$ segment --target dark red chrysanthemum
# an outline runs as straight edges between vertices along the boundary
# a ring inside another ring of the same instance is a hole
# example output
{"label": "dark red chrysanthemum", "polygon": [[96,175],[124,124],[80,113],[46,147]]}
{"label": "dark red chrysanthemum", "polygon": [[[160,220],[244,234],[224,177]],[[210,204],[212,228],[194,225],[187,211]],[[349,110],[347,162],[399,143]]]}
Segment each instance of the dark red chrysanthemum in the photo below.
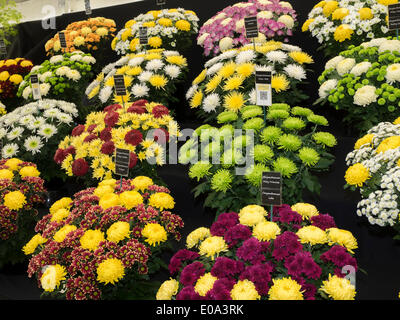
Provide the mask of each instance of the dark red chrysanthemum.
{"label": "dark red chrysanthemum", "polygon": [[88,143],[98,138],[95,134],[90,134],[84,139],[85,140],[83,141]]}
{"label": "dark red chrysanthemum", "polygon": [[87,132],[92,133],[93,131],[97,126],[96,124],[91,124],[93,125],[89,125],[87,129]]}
{"label": "dark red chrysanthemum", "polygon": [[169,140],[169,133],[166,129],[162,128],[158,128],[154,130],[154,141],[159,142],[157,143],[163,144],[167,143]]}
{"label": "dark red chrysanthemum", "polygon": [[57,164],[61,164],[66,157],[67,155],[64,149],[58,149],[55,154],[54,156],[54,160]]}
{"label": "dark red chrysanthemum", "polygon": [[139,106],[144,107],[147,103],[148,105],[148,101],[145,99],[142,99],[138,100],[131,105],[132,106]]}
{"label": "dark red chrysanthemum", "polygon": [[107,127],[101,131],[99,136],[101,140],[106,142],[111,140],[112,137],[111,132],[112,128],[111,127]]}
{"label": "dark red chrysanthemum", "polygon": [[136,153],[130,152],[130,158],[129,167],[130,169],[136,166],[138,158],[137,157]]}
{"label": "dark red chrysanthemum", "polygon": [[119,114],[117,112],[113,111],[109,111],[106,115],[104,121],[106,124],[106,125],[110,127],[114,127],[117,123],[119,119]]}
{"label": "dark red chrysanthemum", "polygon": [[147,112],[147,111],[144,107],[137,105],[133,105],[129,107],[127,111],[131,113],[142,114]]}
{"label": "dark red chrysanthemum", "polygon": [[121,108],[122,108],[122,106],[118,104],[112,104],[114,105],[110,105],[105,108],[104,107],[104,112],[115,111]]}
{"label": "dark red chrysanthemum", "polygon": [[75,147],[74,146],[70,146],[68,147],[64,150],[66,154],[66,155],[71,154],[71,155],[75,155],[76,151]]}
{"label": "dark red chrysanthemum", "polygon": [[152,110],[152,114],[153,114],[155,118],[159,118],[165,115],[168,115],[169,113],[169,109],[162,105],[155,105]]}
{"label": "dark red chrysanthemum", "polygon": [[134,146],[138,145],[139,144],[143,141],[143,137],[142,133],[139,130],[133,129],[127,133],[124,138],[125,142]]}
{"label": "dark red chrysanthemum", "polygon": [[71,135],[73,136],[77,136],[81,135],[84,131],[85,130],[85,126],[83,125],[78,125],[72,130]]}
{"label": "dark red chrysanthemum", "polygon": [[115,147],[113,141],[108,141],[104,143],[101,148],[101,152],[104,154],[109,155],[113,153],[115,149]]}
{"label": "dark red chrysanthemum", "polygon": [[87,173],[89,169],[89,165],[88,164],[84,159],[80,158],[81,159],[76,159],[72,164],[72,171],[75,176],[83,176]]}

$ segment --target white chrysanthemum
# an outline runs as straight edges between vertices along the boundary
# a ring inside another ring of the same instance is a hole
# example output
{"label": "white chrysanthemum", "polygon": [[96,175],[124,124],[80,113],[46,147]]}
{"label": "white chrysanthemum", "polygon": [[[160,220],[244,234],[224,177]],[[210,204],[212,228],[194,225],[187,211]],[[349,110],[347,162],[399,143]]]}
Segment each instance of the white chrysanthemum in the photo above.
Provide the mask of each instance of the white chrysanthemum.
{"label": "white chrysanthemum", "polygon": [[321,84],[320,88],[319,89],[319,94],[320,98],[325,98],[329,95],[330,91],[336,87],[338,82],[336,79],[330,79]]}
{"label": "white chrysanthemum", "polygon": [[36,117],[35,120],[28,125],[28,129],[33,130],[35,130],[41,127],[46,123],[46,119],[42,117]]}
{"label": "white chrysanthemum", "polygon": [[40,83],[41,81],[42,83],[46,81],[49,78],[53,76],[53,73],[50,71],[48,71],[44,73],[39,76]]}
{"label": "white chrysanthemum", "polygon": [[15,156],[18,152],[19,148],[17,144],[13,143],[10,143],[5,145],[2,150],[2,158],[11,158]]}
{"label": "white chrysanthemum", "polygon": [[356,76],[359,76],[367,72],[372,65],[370,62],[366,61],[359,63],[354,66],[351,70],[350,73]]}
{"label": "white chrysanthemum", "polygon": [[53,125],[49,124],[45,124],[40,128],[39,129],[37,133],[42,136],[46,138],[46,140],[50,138],[57,133],[57,128]]}
{"label": "white chrysanthemum", "polygon": [[340,56],[337,56],[329,60],[325,65],[325,69],[331,69],[331,68],[335,69],[338,63],[345,59],[344,57],[339,55]]}
{"label": "white chrysanthemum", "polygon": [[[218,63],[223,60],[230,59],[234,58],[238,54],[237,50],[230,50],[222,53],[218,56],[213,59],[217,59],[216,63]],[[212,64],[214,64],[213,62]]]}
{"label": "white chrysanthemum", "polygon": [[56,108],[50,108],[46,110],[45,110],[43,114],[45,118],[49,118],[51,119],[56,118],[59,113],[59,110]]}
{"label": "white chrysanthemum", "polygon": [[302,49],[300,47],[293,45],[291,45],[283,43],[281,47],[281,49],[285,50],[289,52],[293,52],[294,51],[298,52],[302,52]]}
{"label": "white chrysanthemum", "polygon": [[283,15],[278,18],[278,22],[280,22],[284,24],[285,24],[285,25],[288,29],[292,29],[294,26],[294,20],[291,16],[287,15]]}
{"label": "white chrysanthemum", "polygon": [[166,57],[173,56],[181,55],[180,54],[178,51],[172,50],[166,50],[162,52],[164,53],[162,54]]}
{"label": "white chrysanthemum", "polygon": [[249,62],[253,60],[256,56],[256,55],[253,50],[247,50],[239,53],[236,58],[236,62],[237,64],[241,64]]}
{"label": "white chrysanthemum", "polygon": [[400,81],[400,64],[396,63],[396,64],[389,65],[386,70],[386,76],[387,82],[391,84],[395,82],[396,81]]}
{"label": "white chrysanthemum", "polygon": [[221,51],[225,51],[231,49],[233,46],[233,39],[230,37],[223,37],[219,42],[219,46]]}
{"label": "white chrysanthemum", "polygon": [[255,89],[254,88],[250,91],[249,96],[249,102],[254,105],[258,104],[257,103],[257,94]]}
{"label": "white chrysanthemum", "polygon": [[352,58],[346,58],[338,63],[336,67],[337,72],[342,76],[347,73],[353,68],[356,63],[356,60]]}
{"label": "white chrysanthemum", "polygon": [[165,74],[166,73],[171,79],[175,79],[179,77],[181,73],[181,69],[178,66],[174,65],[168,65],[164,67]]}
{"label": "white chrysanthemum", "polygon": [[140,98],[148,95],[149,89],[146,85],[142,84],[136,84],[132,86],[131,91],[134,96]]}
{"label": "white chrysanthemum", "polygon": [[96,63],[96,59],[94,57],[90,56],[84,56],[81,61],[87,64],[94,64]]}
{"label": "white chrysanthemum", "polygon": [[134,67],[140,65],[144,60],[144,58],[142,57],[135,57],[131,59],[130,58],[128,65],[132,67]]}
{"label": "white chrysanthemum", "polygon": [[306,73],[303,67],[299,65],[293,64],[289,64],[283,69],[289,77],[299,80],[306,79]]}
{"label": "white chrysanthemum", "polygon": [[26,100],[30,97],[29,96],[32,92],[32,90],[30,86],[28,86],[23,90],[22,95],[25,100]]}
{"label": "white chrysanthemum", "polygon": [[50,63],[52,64],[56,64],[62,62],[64,59],[65,58],[61,55],[56,55],[52,57],[49,60]]}
{"label": "white chrysanthemum", "polygon": [[34,121],[35,118],[30,114],[23,116],[19,119],[19,123],[24,126],[26,126],[33,121]]}
{"label": "white chrysanthemum", "polygon": [[128,63],[129,61],[129,55],[125,56],[121,58],[117,61],[115,63],[116,66],[122,66]]}
{"label": "white chrysanthemum", "polygon": [[39,72],[42,67],[41,65],[36,65],[38,66],[34,66],[31,70],[30,72],[32,73],[36,73]]}
{"label": "white chrysanthemum", "polygon": [[[223,54],[220,55],[215,57],[207,61],[204,66],[206,67],[204,68],[208,68],[210,67],[216,63],[220,62],[222,59],[221,57]],[[229,52],[228,50],[227,52]]]}
{"label": "white chrysanthemum", "polygon": [[75,54],[71,56],[70,59],[72,61],[81,61],[83,57],[83,56],[79,54]]}
{"label": "white chrysanthemum", "polygon": [[186,99],[189,100],[191,99],[198,88],[198,85],[194,84],[196,85],[192,85],[188,90],[186,94]]}
{"label": "white chrysanthemum", "polygon": [[223,66],[223,63],[219,62],[220,63],[215,64],[211,67],[208,69],[207,70],[206,74],[208,75],[206,76],[211,76],[218,72]]}
{"label": "white chrysanthemum", "polygon": [[162,60],[158,59],[154,59],[149,61],[148,61],[146,65],[146,69],[152,71],[156,71],[160,69],[164,66],[164,62]]}
{"label": "white chrysanthemum", "polygon": [[[270,11],[264,10],[266,11],[261,11],[257,13],[257,18],[260,19],[260,18],[267,19],[271,19],[273,17],[273,13]],[[244,22],[243,23],[244,25]]]}
{"label": "white chrysanthemum", "polygon": [[198,45],[202,46],[207,38],[207,37],[211,35],[209,33],[205,33],[203,34],[198,38],[197,43]]}
{"label": "white chrysanthemum", "polygon": [[226,18],[228,19],[224,19],[221,23],[221,25],[225,27],[226,26],[232,21],[232,18]]}
{"label": "white chrysanthemum", "polygon": [[400,41],[398,40],[387,40],[383,42],[382,42],[379,47],[379,52],[381,53],[388,50],[389,51],[391,52],[396,51],[400,52]]}
{"label": "white chrysanthemum", "polygon": [[376,102],[378,95],[374,92],[376,91],[376,87],[369,85],[367,85],[360,88],[355,92],[354,99],[354,104],[361,106],[366,106],[372,103]]}
{"label": "white chrysanthemum", "polygon": [[271,51],[266,54],[266,58],[270,61],[274,63],[281,63],[281,64],[285,63],[285,62],[288,57],[288,56],[285,52],[278,50],[274,51]]}
{"label": "white chrysanthemum", "polygon": [[145,82],[151,80],[149,79],[153,76],[153,72],[147,71],[145,71],[141,73],[138,77],[138,78],[141,82]]}
{"label": "white chrysanthemum", "polygon": [[70,68],[66,66],[62,66],[62,67],[57,68],[55,72],[56,74],[56,75],[60,76],[64,76],[71,70]]}
{"label": "white chrysanthemum", "polygon": [[12,140],[16,139],[19,140],[19,139],[22,135],[24,131],[24,128],[20,127],[16,127],[10,131],[7,135],[8,140]]}
{"label": "white chrysanthemum", "polygon": [[62,101],[59,101],[59,107],[65,112],[70,114],[74,116],[77,116],[78,114],[78,110],[75,105],[75,104]]}
{"label": "white chrysanthemum", "polygon": [[3,139],[7,133],[7,130],[4,128],[0,128],[0,139]]}
{"label": "white chrysanthemum", "polygon": [[56,117],[59,121],[63,123],[70,124],[70,123],[74,121],[73,120],[72,116],[66,113],[60,112],[59,112]]}
{"label": "white chrysanthemum", "polygon": [[113,87],[107,86],[106,86],[102,88],[99,93],[99,98],[102,103],[106,103],[112,94],[113,92]]}
{"label": "white chrysanthemum", "polygon": [[48,94],[51,87],[51,85],[47,83],[41,83],[39,86],[41,96],[46,96]]}
{"label": "white chrysanthemum", "polygon": [[68,78],[74,81],[79,81],[81,79],[81,75],[79,71],[75,70],[71,70],[66,73],[67,78]]}
{"label": "white chrysanthemum", "polygon": [[285,8],[293,9],[292,5],[288,2],[282,1],[278,3],[280,4],[280,5]]}
{"label": "white chrysanthemum", "polygon": [[216,93],[215,93],[208,95],[203,101],[203,110],[206,112],[213,112],[219,105],[220,107],[220,98],[218,94]]}
{"label": "white chrysanthemum", "polygon": [[42,142],[41,138],[38,136],[31,136],[27,138],[26,137],[24,144],[24,146],[27,151],[32,153],[33,155],[40,152],[41,148],[45,145]]}
{"label": "white chrysanthemum", "polygon": [[374,47],[379,47],[379,46],[388,39],[384,38],[377,38],[375,39],[370,40],[372,41],[362,43],[361,46],[365,47],[366,48],[376,46]]}

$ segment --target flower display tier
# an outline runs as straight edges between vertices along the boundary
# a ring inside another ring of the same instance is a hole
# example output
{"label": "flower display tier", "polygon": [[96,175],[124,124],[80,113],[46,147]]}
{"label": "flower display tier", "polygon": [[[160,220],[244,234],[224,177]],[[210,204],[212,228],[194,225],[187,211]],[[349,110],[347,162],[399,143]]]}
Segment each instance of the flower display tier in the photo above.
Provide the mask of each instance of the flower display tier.
{"label": "flower display tier", "polygon": [[116,148],[126,149],[130,151],[130,177],[144,172],[154,178],[158,177],[154,166],[166,164],[166,145],[171,137],[176,137],[178,133],[178,125],[170,115],[168,108],[160,104],[143,100],[139,100],[124,107],[118,104],[108,106],[101,112],[94,112],[88,115],[85,124],[78,125],[73,129],[71,134],[61,141],[54,156],[55,162],[60,165],[67,175],[79,178],[89,185],[95,181],[112,178],[115,170],[115,163],[113,159]]}
{"label": "flower display tier", "polygon": [[[168,106],[169,103],[178,101],[174,96],[177,84],[185,80],[188,69],[187,60],[176,51],[165,50],[161,49],[156,49],[136,54],[130,54],[123,57],[114,63],[107,65],[92,83],[87,87],[85,92],[90,102],[99,105],[105,105],[113,103],[113,101],[120,103],[138,99],[146,99],[159,102]],[[114,96],[114,75],[124,75],[125,85],[127,89],[127,96]]]}
{"label": "flower display tier", "polygon": [[354,150],[347,155],[346,160],[348,168],[345,174],[346,187],[350,187],[353,191],[359,189],[362,199],[357,206],[357,216],[365,216],[370,224],[382,227],[387,226],[393,227],[398,234],[395,239],[400,239],[400,222],[399,199],[398,195],[400,188],[400,117],[394,123],[384,122],[379,124],[372,128],[362,137],[355,143]]}
{"label": "flower display tier", "polygon": [[287,42],[297,24],[297,15],[289,2],[274,0],[270,1],[260,0],[250,0],[247,2],[240,2],[228,7],[224,9],[208,20],[204,24],[200,29],[197,41],[198,45],[203,47],[205,56],[215,56],[224,51],[232,48],[237,47],[250,43],[251,39],[246,38],[244,18],[252,16],[257,16],[259,32],[259,37],[255,40],[259,42],[264,42],[267,38]]}
{"label": "flower display tier", "polygon": [[299,47],[273,41],[255,45],[255,51],[253,45],[246,45],[238,49],[231,49],[207,61],[204,69],[194,80],[186,95],[188,101],[191,108],[197,111],[198,116],[202,118],[207,122],[214,120],[222,111],[240,111],[247,103],[256,104],[255,75],[256,70],[272,72],[271,84],[272,88],[272,102],[279,102],[289,101],[296,103],[308,97],[297,86],[306,79],[306,65],[313,63],[313,59]]}
{"label": "flower display tier", "polygon": [[32,62],[23,58],[12,59],[0,60],[0,101],[5,105],[7,110],[11,111],[16,108],[21,101],[17,96],[18,88],[19,84],[23,81],[24,77],[30,72],[33,66]]}
{"label": "flower display tier", "polygon": [[[154,184],[150,177],[140,176],[132,180],[123,180],[122,185],[116,180],[104,180],[95,188],[90,188],[76,193],[72,199],[65,197],[55,202],[48,213],[37,224],[35,230],[37,232],[23,248],[25,254],[31,256],[28,268],[28,277],[37,276],[39,287],[43,289],[45,294],[70,300],[127,299],[144,298],[140,294],[148,288],[149,276],[159,270],[161,262],[160,256],[174,239],[180,240],[179,229],[183,227],[183,219],[169,211],[174,208],[175,202],[168,189]],[[148,290],[146,294],[154,294]]]}
{"label": "flower display tier", "polygon": [[24,105],[5,115],[0,118],[0,138],[3,143],[1,154],[2,158],[10,158],[17,157],[25,161],[30,161],[36,163],[43,176],[46,180],[59,176],[63,176],[57,165],[51,160],[53,157],[61,140],[70,133],[74,125],[74,120],[78,115],[78,110],[74,104],[65,101],[44,99]]}
{"label": "flower display tier", "polygon": [[40,173],[34,163],[26,162],[16,158],[10,159],[1,159],[0,162],[0,262],[0,268],[8,264],[20,263],[26,259],[21,250],[22,246],[33,236],[35,223],[40,219],[37,208],[45,202],[46,191],[44,187],[44,180],[40,177]]}
{"label": "flower display tier", "polygon": [[364,133],[373,126],[382,121],[392,121],[397,118],[400,105],[400,40],[380,38],[364,43],[357,47],[352,46],[327,62],[325,66],[325,70],[319,78],[319,101],[323,103],[328,102],[337,110],[343,110],[344,114],[343,120],[349,128],[354,128],[360,132]]}
{"label": "flower display tier", "polygon": [[[124,55],[128,53],[133,53],[151,49],[155,49],[162,48],[170,50],[177,50],[183,52],[192,46],[192,40],[198,31],[198,23],[199,19],[194,11],[177,8],[175,9],[166,9],[155,11],[150,11],[145,14],[141,14],[133,19],[126,22],[124,28],[119,31],[117,35],[113,40],[111,45],[113,50],[117,51],[118,54]],[[142,26],[147,28],[148,42],[147,46],[140,44],[139,30]]]}
{"label": "flower display tier", "polygon": [[313,300],[321,299],[354,300],[356,293],[355,287],[345,276],[348,271],[343,271],[343,267],[357,271],[357,264],[353,250],[358,247],[357,242],[351,232],[337,228],[333,217],[328,214],[320,214],[314,205],[303,203],[297,203],[291,207],[287,204],[274,208],[273,217],[263,207],[256,205],[249,205],[236,212],[222,213],[210,228],[202,227],[195,230],[186,237],[186,249],[179,250],[171,259],[169,266],[170,274],[177,278],[165,281],[159,289],[156,296],[158,300]]}
{"label": "flower display tier", "polygon": [[327,56],[332,56],[336,55],[346,47],[350,45],[360,45],[363,41],[384,36],[389,32],[387,21],[388,9],[387,5],[397,3],[397,0],[341,0],[337,1],[322,1],[315,5],[302,27],[302,32],[310,32],[312,37],[316,38]]}
{"label": "flower display tier", "polygon": [[40,94],[42,99],[65,99],[67,96],[69,101],[75,103],[79,110],[79,116],[82,120],[91,110],[84,107],[83,102],[84,94],[82,88],[86,87],[93,76],[92,67],[96,62],[96,59],[90,55],[79,51],[71,53],[66,53],[62,55],[56,55],[45,61],[40,65],[34,66],[29,73],[19,85],[18,96],[28,101],[33,101],[33,94],[30,81],[30,77],[34,74],[38,75],[40,85],[39,86]]}
{"label": "flower display tier", "polygon": [[195,196],[206,194],[204,205],[216,209],[219,213],[231,210],[238,211],[243,205],[261,202],[260,188],[263,172],[270,171],[280,172],[283,179],[283,200],[287,203],[294,203],[302,200],[303,190],[318,194],[320,190],[320,183],[314,173],[321,171],[326,171],[334,161],[334,156],[328,152],[337,142],[335,137],[324,129],[329,124],[325,117],[315,114],[309,108],[295,107],[291,108],[288,104],[272,104],[266,114],[266,123],[263,118],[263,109],[258,106],[250,105],[246,106],[238,113],[231,111],[225,111],[218,116],[219,128],[204,124],[196,129],[191,138],[179,149],[179,161],[184,164],[190,164],[189,177],[196,180],[199,184],[193,189]]}

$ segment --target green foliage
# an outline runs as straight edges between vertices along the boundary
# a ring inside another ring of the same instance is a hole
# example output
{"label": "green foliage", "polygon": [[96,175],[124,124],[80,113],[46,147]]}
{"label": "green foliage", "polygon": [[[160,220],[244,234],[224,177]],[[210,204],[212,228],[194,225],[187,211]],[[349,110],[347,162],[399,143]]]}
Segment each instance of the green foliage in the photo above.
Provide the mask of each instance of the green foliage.
{"label": "green foliage", "polygon": [[22,18],[22,14],[17,10],[15,1],[11,0],[0,0],[0,38],[3,38],[6,45],[11,44],[11,38],[15,36],[18,32],[17,25]]}

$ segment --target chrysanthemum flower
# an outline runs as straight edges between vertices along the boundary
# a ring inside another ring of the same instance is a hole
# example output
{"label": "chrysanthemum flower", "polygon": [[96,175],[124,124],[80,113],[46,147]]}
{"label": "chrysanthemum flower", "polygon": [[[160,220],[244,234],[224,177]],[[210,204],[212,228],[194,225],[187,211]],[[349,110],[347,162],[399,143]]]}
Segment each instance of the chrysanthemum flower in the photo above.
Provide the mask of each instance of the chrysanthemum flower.
{"label": "chrysanthemum flower", "polygon": [[223,169],[219,169],[213,176],[211,180],[211,188],[216,191],[226,192],[231,186],[232,180],[233,182],[233,177],[229,170]]}
{"label": "chrysanthemum flower", "polygon": [[249,280],[245,279],[246,280],[239,280],[233,287],[230,293],[232,300],[257,300],[261,299],[261,297],[256,289],[254,283]]}
{"label": "chrysanthemum flower", "polygon": [[301,160],[305,165],[310,167],[315,166],[318,162],[320,158],[320,156],[318,152],[315,149],[307,147],[304,147],[299,150],[298,155]]}
{"label": "chrysanthemum flower", "polygon": [[99,264],[97,268],[97,279],[98,281],[107,285],[108,283],[114,284],[123,278],[125,274],[125,269],[123,264],[121,260],[114,258],[108,258]]}
{"label": "chrysanthemum flower", "polygon": [[201,227],[193,231],[187,236],[186,243],[186,247],[190,249],[197,245],[200,241],[202,241],[211,235],[209,229],[204,227]]}
{"label": "chrysanthemum flower", "polygon": [[173,279],[171,279],[162,283],[162,284],[158,290],[156,295],[156,299],[159,300],[171,300],[172,296],[176,295],[178,291],[179,287],[179,282]]}
{"label": "chrysanthemum flower", "polygon": [[355,287],[351,284],[350,280],[345,278],[341,278],[335,275],[329,274],[328,280],[323,281],[322,285],[320,290],[326,293],[330,297],[334,300],[354,300],[356,293]]}
{"label": "chrysanthemum flower", "polygon": [[303,295],[301,289],[301,285],[294,280],[290,278],[273,279],[273,284],[269,290],[268,295],[269,293],[269,300],[304,300]]}
{"label": "chrysanthemum flower", "polygon": [[199,161],[190,167],[189,172],[189,177],[193,179],[196,178],[197,180],[198,181],[204,177],[205,176],[210,175],[210,174],[209,170],[212,168],[212,164],[206,161]]}
{"label": "chrysanthemum flower", "polygon": [[47,266],[47,267],[40,279],[41,285],[44,290],[48,292],[52,292],[60,285],[61,281],[65,280],[67,275],[65,267],[62,266],[58,264],[54,265]]}
{"label": "chrysanthemum flower", "polygon": [[215,236],[211,236],[202,241],[199,247],[199,253],[200,255],[204,255],[214,260],[216,256],[220,253],[228,250],[228,247],[223,237]]}
{"label": "chrysanthemum flower", "polygon": [[107,240],[110,241],[117,243],[125,239],[125,238],[129,238],[130,232],[130,226],[128,222],[122,221],[118,221],[114,223],[107,229]]}
{"label": "chrysanthemum flower", "polygon": [[148,201],[149,201],[149,205],[154,207],[160,209],[161,211],[167,209],[173,209],[175,205],[175,203],[174,199],[170,194],[163,192],[158,192],[151,195]]}
{"label": "chrysanthemum flower", "polygon": [[216,280],[217,282],[218,278],[210,274],[212,273],[206,273],[198,279],[194,287],[195,292],[197,292],[200,296],[204,297],[213,287]]}
{"label": "chrysanthemum flower", "polygon": [[345,174],[345,179],[348,184],[361,187],[365,181],[369,179],[370,178],[370,174],[369,169],[364,166],[360,163],[356,163],[348,168]]}
{"label": "chrysanthemum flower", "polygon": [[278,157],[273,163],[274,172],[275,171],[281,172],[282,176],[285,177],[289,178],[294,174],[298,172],[298,168],[297,167],[293,161],[285,157]]}
{"label": "chrysanthemum flower", "polygon": [[86,230],[84,234],[80,239],[80,243],[82,248],[94,251],[98,248],[98,246],[101,241],[105,241],[104,234],[101,230]]}
{"label": "chrysanthemum flower", "polygon": [[262,142],[269,144],[273,144],[278,141],[279,137],[282,135],[282,131],[279,127],[269,126],[262,130],[260,137],[261,137]]}
{"label": "chrysanthemum flower", "polygon": [[164,227],[157,223],[149,223],[143,228],[142,232],[142,236],[146,239],[145,240],[149,245],[154,246],[158,245],[159,243],[167,241],[167,233]]}
{"label": "chrysanthemum flower", "polygon": [[27,203],[25,195],[22,192],[18,191],[11,191],[4,196],[4,200],[3,203],[8,209],[13,210],[18,210],[22,209],[25,204]]}

